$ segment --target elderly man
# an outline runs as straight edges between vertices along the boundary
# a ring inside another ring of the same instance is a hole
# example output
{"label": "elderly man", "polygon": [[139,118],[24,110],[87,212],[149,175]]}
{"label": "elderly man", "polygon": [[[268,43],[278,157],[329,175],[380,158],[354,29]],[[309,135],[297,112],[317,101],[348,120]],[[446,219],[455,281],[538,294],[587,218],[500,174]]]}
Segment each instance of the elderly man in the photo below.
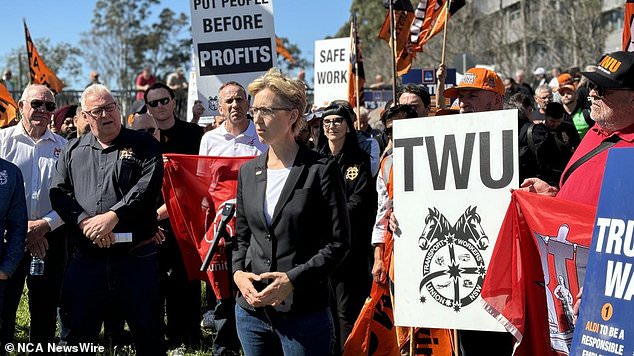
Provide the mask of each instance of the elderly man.
{"label": "elderly man", "polygon": [[121,127],[121,115],[116,102],[108,89],[99,83],[85,89],[81,96],[82,114],[92,130],[65,147],[56,166],[50,194],[53,206],[73,229],[71,235],[76,250],[67,270],[64,287],[64,295],[68,305],[69,334],[67,339],[70,344],[85,342],[97,342],[102,323],[112,306],[124,317],[131,329],[138,355],[165,355],[162,327],[163,317],[160,301],[158,265],[153,237],[157,231],[156,206],[162,183],[163,167],[159,143],[149,135]]}
{"label": "elderly man", "polygon": [[[65,263],[65,229],[58,229],[64,222],[52,208],[48,193],[55,165],[66,140],[50,131],[49,127],[55,107],[55,100],[52,91],[43,85],[29,85],[24,91],[18,105],[22,119],[17,125],[0,131],[0,157],[13,163],[20,168],[25,184],[25,193],[29,221],[26,242],[27,254],[22,259],[14,275],[8,282],[5,295],[3,317],[4,323],[0,330],[0,341],[7,342],[12,340],[15,329],[15,316],[26,278],[29,294],[29,308],[31,316],[30,342],[53,342],[56,326],[56,315]],[[27,275],[32,256],[45,259],[44,275],[39,276]]]}
{"label": "elderly man", "polygon": [[590,81],[591,117],[597,122],[585,135],[563,172],[560,183],[561,191],[536,178],[526,179],[521,185],[522,190],[530,191],[554,196],[587,204],[597,205],[606,161],[609,147],[634,147],[634,117],[632,113],[634,109],[634,52],[623,52],[619,51],[605,55],[600,59],[596,72],[581,72]]}
{"label": "elderly man", "polygon": [[[260,142],[253,122],[248,118],[247,113],[249,106],[248,98],[244,87],[236,82],[230,81],[223,84],[219,90],[219,112],[225,119],[223,123],[213,130],[205,133],[201,142],[199,154],[207,156],[225,156],[229,157],[252,156],[257,156],[267,151],[268,146]],[[231,298],[218,301],[214,311],[209,310],[205,314],[202,325],[206,327],[214,326],[217,331],[217,335],[213,347],[213,353],[221,355],[226,352],[230,354],[239,352],[240,346],[236,331],[234,310],[235,300]],[[212,292],[208,289],[207,296],[213,296]]]}
{"label": "elderly man", "polygon": [[546,84],[537,87],[535,91],[534,99],[537,107],[535,111],[533,111],[533,117],[530,119],[535,123],[542,123],[545,119],[545,111],[546,107],[549,103],[553,101],[553,96],[552,89]]}

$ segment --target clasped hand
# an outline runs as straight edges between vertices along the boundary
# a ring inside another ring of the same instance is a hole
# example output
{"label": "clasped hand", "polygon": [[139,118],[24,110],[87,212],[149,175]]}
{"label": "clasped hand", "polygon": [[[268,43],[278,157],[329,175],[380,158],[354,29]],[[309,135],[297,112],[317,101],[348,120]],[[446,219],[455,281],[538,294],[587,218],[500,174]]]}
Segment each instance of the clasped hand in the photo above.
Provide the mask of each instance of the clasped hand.
{"label": "clasped hand", "polygon": [[[239,271],[234,274],[234,281],[247,302],[254,307],[263,307],[269,305],[275,307],[281,304],[290,294],[293,290],[293,285],[285,272],[266,272],[259,275],[249,272]],[[257,282],[270,279],[270,283],[262,291],[258,292],[253,285],[254,280]]]}
{"label": "clasped hand", "polygon": [[119,220],[116,214],[112,211],[108,211],[108,212],[84,219],[80,222],[79,226],[85,236],[100,248],[108,248],[115,242],[115,238],[112,232]]}

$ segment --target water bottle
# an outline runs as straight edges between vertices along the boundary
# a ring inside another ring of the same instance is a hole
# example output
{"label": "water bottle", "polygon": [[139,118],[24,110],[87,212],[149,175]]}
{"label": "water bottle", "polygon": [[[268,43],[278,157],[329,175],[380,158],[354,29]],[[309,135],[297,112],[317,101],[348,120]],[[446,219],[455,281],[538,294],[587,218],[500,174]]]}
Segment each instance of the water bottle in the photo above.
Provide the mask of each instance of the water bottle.
{"label": "water bottle", "polygon": [[39,276],[43,275],[45,266],[45,261],[42,259],[38,257],[33,256],[30,265],[30,275],[35,276]]}

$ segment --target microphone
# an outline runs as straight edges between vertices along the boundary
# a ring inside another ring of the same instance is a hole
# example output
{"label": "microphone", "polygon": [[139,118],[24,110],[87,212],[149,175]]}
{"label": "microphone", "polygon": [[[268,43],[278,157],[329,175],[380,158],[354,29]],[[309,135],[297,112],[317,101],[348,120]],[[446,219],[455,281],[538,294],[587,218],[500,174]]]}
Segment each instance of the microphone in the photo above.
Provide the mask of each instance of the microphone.
{"label": "microphone", "polygon": [[203,262],[200,269],[200,272],[205,272],[209,267],[211,260],[217,249],[219,242],[221,237],[225,237],[226,243],[229,242],[226,240],[230,237],[226,227],[229,222],[235,213],[235,203],[226,203],[222,211],[221,215],[221,219],[213,239],[211,245]]}

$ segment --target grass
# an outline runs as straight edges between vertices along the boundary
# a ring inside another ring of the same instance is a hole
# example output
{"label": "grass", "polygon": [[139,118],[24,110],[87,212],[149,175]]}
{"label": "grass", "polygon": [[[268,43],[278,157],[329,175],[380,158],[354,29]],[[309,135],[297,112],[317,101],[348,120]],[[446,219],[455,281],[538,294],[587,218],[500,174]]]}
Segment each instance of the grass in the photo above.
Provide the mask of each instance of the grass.
{"label": "grass", "polygon": [[[27,288],[25,285],[16,315],[16,330],[15,341],[24,343],[28,341],[30,318],[28,307],[28,299]],[[188,355],[197,356],[207,356],[212,355],[211,349],[213,342],[213,336],[212,332],[203,328],[202,333],[201,347],[197,349],[185,348],[185,347],[169,350],[167,355],[174,356]],[[119,356],[128,355],[135,355],[134,350],[124,350],[115,354],[112,350],[106,350],[106,352],[98,355],[115,355]],[[203,307],[206,303],[204,301],[204,288],[203,286],[202,295]],[[19,353],[15,353],[11,355],[23,355]],[[59,334],[59,323],[57,332]],[[106,344],[104,341],[102,345]]]}

